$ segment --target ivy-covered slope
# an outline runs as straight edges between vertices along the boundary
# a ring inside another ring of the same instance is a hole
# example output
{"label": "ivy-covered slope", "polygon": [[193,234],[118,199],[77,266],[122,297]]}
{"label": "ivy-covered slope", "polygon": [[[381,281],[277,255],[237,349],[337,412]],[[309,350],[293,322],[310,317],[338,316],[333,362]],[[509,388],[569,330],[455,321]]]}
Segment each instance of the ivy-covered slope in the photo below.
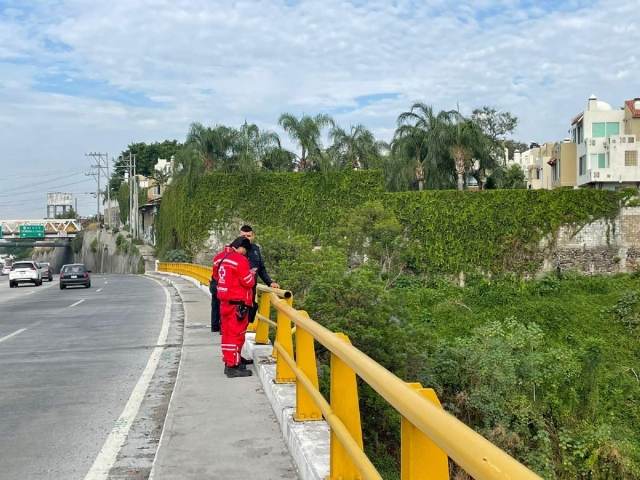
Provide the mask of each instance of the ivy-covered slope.
{"label": "ivy-covered slope", "polygon": [[559,227],[566,225],[583,226],[597,219],[612,219],[618,214],[620,195],[614,192],[601,190],[563,190],[495,190],[472,192],[438,191],[390,193],[384,197],[385,204],[392,209],[401,223],[407,226],[410,243],[409,262],[419,271],[447,273],[470,272],[478,269],[495,272],[534,270],[540,261],[539,242],[547,235],[556,233]]}
{"label": "ivy-covered slope", "polygon": [[180,182],[173,183],[162,200],[157,228],[157,234],[161,251],[170,250],[173,245],[173,228],[180,246],[189,249],[192,243],[202,242],[207,236],[210,229],[223,226],[237,218],[257,225],[286,228],[298,233],[304,233],[318,236],[334,225],[343,212],[371,200],[377,199],[384,195],[384,175],[378,171],[322,173],[272,173],[255,175],[248,181],[244,176],[229,174],[208,174],[202,177],[191,196]]}
{"label": "ivy-covered slope", "polygon": [[600,190],[496,190],[475,192],[439,191],[385,193],[383,174],[377,171],[322,173],[271,173],[255,175],[248,181],[244,176],[228,174],[206,174],[191,193],[177,180],[168,190],[163,199],[157,224],[157,236],[161,253],[178,247],[192,253],[199,249],[211,229],[222,228],[238,218],[261,227],[274,227],[319,237],[333,227],[341,216],[368,201],[381,200],[407,228],[409,246],[406,257],[415,271],[454,274],[479,270],[497,272],[535,270],[541,260],[539,249],[540,241],[563,225],[582,226],[598,219],[613,219],[619,211],[620,193]]}

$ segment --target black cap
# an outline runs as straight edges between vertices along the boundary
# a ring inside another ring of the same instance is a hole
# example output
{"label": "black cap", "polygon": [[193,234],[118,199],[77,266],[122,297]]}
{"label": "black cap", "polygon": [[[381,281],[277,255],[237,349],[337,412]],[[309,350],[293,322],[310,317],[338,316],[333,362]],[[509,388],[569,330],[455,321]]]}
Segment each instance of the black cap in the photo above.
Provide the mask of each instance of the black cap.
{"label": "black cap", "polygon": [[234,248],[244,247],[247,251],[251,248],[251,243],[249,239],[243,236],[240,236],[233,241],[230,246]]}

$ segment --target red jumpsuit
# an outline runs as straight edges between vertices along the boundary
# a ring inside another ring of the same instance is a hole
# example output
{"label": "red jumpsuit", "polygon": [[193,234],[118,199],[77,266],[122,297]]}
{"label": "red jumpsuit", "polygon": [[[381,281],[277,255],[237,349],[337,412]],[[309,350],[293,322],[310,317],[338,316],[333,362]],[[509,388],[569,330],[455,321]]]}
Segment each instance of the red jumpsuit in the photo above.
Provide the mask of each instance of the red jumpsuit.
{"label": "red jumpsuit", "polygon": [[245,335],[248,324],[248,317],[249,309],[242,320],[238,321],[236,314],[237,305],[242,302],[249,307],[253,307],[252,288],[255,283],[255,276],[251,271],[247,258],[230,247],[226,248],[214,258],[212,270],[214,278],[217,282],[217,296],[220,301],[221,327],[221,343],[223,362],[229,367],[234,367],[241,363],[241,350],[245,341]]}

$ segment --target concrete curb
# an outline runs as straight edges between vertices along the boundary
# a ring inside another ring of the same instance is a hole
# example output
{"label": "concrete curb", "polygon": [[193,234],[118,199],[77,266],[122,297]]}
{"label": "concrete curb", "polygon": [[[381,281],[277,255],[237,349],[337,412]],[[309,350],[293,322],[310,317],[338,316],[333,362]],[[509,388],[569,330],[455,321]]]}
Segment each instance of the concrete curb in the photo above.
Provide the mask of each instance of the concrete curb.
{"label": "concrete curb", "polygon": [[[174,401],[174,397],[178,388],[178,384],[182,378],[184,343],[180,348],[180,359],[172,392],[168,403],[165,419],[152,464],[148,480],[154,480],[156,466],[160,449],[169,443],[171,435],[171,427],[174,423],[175,411],[172,407]],[[144,275],[167,284],[174,288],[182,304],[184,305],[184,300],[179,290],[175,286],[171,280],[164,278],[160,275],[155,275],[148,273]],[[182,333],[184,342],[185,331],[185,327],[187,323],[187,311],[185,307],[184,312],[184,319]]]}
{"label": "concrete curb", "polygon": [[[271,357],[272,346],[255,344],[255,332],[248,332],[242,354],[246,358],[252,358],[257,373],[279,423],[290,453],[302,479],[307,480],[323,480],[330,475],[330,428],[326,421],[295,422],[292,416],[295,410],[296,398],[296,389],[295,384],[275,384],[276,369],[275,360]],[[193,278],[176,274],[164,272],[153,272],[154,274],[180,277],[189,281],[206,294],[211,297],[208,287]]]}

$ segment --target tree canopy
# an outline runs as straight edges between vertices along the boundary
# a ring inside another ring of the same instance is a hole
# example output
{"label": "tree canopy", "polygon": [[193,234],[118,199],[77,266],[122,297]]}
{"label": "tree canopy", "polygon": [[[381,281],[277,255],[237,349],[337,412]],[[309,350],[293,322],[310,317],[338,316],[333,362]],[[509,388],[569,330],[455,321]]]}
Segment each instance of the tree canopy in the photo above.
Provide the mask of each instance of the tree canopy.
{"label": "tree canopy", "polygon": [[[418,102],[397,117],[397,127],[389,144],[379,139],[363,124],[341,126],[331,116],[324,114],[296,116],[290,113],[281,114],[277,122],[292,144],[292,149],[285,148],[279,134],[246,121],[238,127],[219,124],[208,127],[196,121],[189,126],[184,143],[173,140],[150,143],[130,143],[115,163],[116,168],[125,166],[130,153],[137,156],[137,172],[166,185],[168,178],[153,171],[158,158],[175,158],[173,177],[194,189],[202,174],[209,172],[240,173],[249,181],[254,174],[261,172],[319,171],[326,172],[350,169],[379,169],[385,173],[387,189],[391,191],[467,188],[469,181],[475,179],[480,188],[520,188],[521,184],[506,174],[503,155],[507,147],[510,160],[515,149],[526,150],[526,144],[508,137],[514,133],[519,119],[510,112],[487,106],[476,108],[467,116],[456,110],[436,110],[428,103]],[[123,179],[123,168],[117,168],[112,176],[110,187],[114,195]]]}

